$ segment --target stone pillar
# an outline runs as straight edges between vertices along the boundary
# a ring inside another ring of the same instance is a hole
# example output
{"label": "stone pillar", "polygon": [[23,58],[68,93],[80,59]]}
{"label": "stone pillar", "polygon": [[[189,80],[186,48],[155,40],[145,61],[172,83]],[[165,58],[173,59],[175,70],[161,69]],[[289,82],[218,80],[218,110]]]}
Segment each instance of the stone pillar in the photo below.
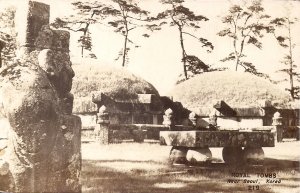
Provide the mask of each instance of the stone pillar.
{"label": "stone pillar", "polygon": [[97,113],[96,126],[94,133],[95,133],[95,139],[98,143],[103,144],[109,144],[111,140],[110,137],[109,124],[110,126],[109,114],[106,107],[103,105],[99,108],[99,112]]}
{"label": "stone pillar", "polygon": [[275,112],[273,116],[273,117],[272,121],[273,119],[272,125],[275,126],[277,138],[277,142],[282,142],[283,136],[283,129],[282,118],[279,112]]}
{"label": "stone pillar", "polygon": [[197,121],[197,116],[195,112],[191,112],[189,115],[189,120],[191,121],[192,125],[192,126],[196,127]]}
{"label": "stone pillar", "polygon": [[22,0],[24,1],[20,1],[20,6],[19,6],[15,16],[15,27],[18,34],[17,39],[17,46],[22,49],[26,47],[27,51],[31,51],[35,49],[35,42],[38,37],[38,34],[43,26],[49,24],[50,14],[50,6],[46,4],[34,1],[28,0]]}
{"label": "stone pillar", "polygon": [[163,122],[162,124],[169,127],[171,131],[173,129],[174,125],[174,120],[172,108],[171,110],[170,108],[166,110],[164,115],[163,116]]}

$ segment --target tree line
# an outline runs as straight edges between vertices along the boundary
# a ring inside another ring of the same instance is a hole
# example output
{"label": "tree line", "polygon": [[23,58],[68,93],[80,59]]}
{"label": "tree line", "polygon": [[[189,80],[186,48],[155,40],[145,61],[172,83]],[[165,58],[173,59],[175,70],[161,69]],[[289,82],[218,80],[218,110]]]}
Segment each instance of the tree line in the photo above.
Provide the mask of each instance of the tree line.
{"label": "tree line", "polygon": [[[92,25],[107,25],[114,29],[114,32],[120,34],[124,39],[122,47],[116,60],[121,60],[121,65],[124,67],[128,65],[130,57],[130,50],[134,47],[141,47],[134,41],[136,36],[132,36],[132,31],[140,28],[148,32],[141,35],[145,38],[149,38],[152,32],[161,30],[166,26],[174,28],[178,31],[178,45],[181,50],[181,60],[183,68],[181,76],[178,82],[184,81],[198,74],[213,71],[227,70],[224,68],[214,68],[210,65],[204,63],[198,56],[189,54],[188,48],[185,43],[185,36],[191,37],[205,49],[209,53],[214,50],[214,46],[212,42],[202,36],[196,31],[204,25],[202,24],[210,19],[205,16],[197,14],[185,5],[185,0],[160,0],[160,2],[165,8],[163,11],[153,16],[148,10],[144,10],[139,4],[132,0],[121,0],[99,1],[96,0],[92,1],[76,1],[72,3],[74,14],[58,18],[50,25],[55,28],[63,28],[79,34],[78,44],[81,49],[81,57],[87,52],[91,58],[98,58],[93,51],[93,42],[90,29]],[[294,60],[294,51],[295,45],[291,32],[294,25],[298,20],[289,16],[274,18],[266,14],[261,0],[255,0],[231,5],[226,14],[221,17],[222,23],[226,26],[217,33],[218,36],[229,38],[233,46],[233,50],[229,51],[228,56],[220,61],[233,65],[236,72],[240,67],[245,71],[261,77],[269,78],[268,75],[258,71],[254,63],[247,56],[247,52],[246,47],[253,46],[261,50],[263,47],[262,38],[267,35],[273,36],[278,45],[284,48],[286,52],[283,56],[283,63],[285,67],[279,71],[286,75],[285,81],[289,81],[289,86],[287,89],[293,99],[299,99],[300,89],[298,85],[300,81],[300,75],[297,71],[298,66]],[[8,61],[13,59],[15,55],[15,33],[13,29],[14,25],[13,19],[15,11],[13,8],[9,8],[0,14],[0,38],[7,42],[6,46],[2,52],[3,59]]]}

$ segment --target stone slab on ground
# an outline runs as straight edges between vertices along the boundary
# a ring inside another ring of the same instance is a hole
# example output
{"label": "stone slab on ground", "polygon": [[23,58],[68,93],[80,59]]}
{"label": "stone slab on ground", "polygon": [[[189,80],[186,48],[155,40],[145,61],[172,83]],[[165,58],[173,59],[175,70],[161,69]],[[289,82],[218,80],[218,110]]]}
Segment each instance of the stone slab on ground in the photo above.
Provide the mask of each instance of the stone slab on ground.
{"label": "stone slab on ground", "polygon": [[254,147],[274,147],[275,144],[274,139],[274,133],[266,131],[238,132],[240,131],[200,131],[195,130],[193,131],[160,131],[160,141],[161,145],[179,146],[192,147],[223,147],[227,146]]}

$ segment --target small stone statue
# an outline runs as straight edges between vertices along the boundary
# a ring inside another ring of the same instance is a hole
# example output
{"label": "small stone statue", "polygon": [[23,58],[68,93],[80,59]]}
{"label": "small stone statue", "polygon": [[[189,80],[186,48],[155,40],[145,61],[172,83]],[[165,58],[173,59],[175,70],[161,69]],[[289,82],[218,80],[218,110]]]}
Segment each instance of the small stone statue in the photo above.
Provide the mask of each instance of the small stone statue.
{"label": "small stone statue", "polygon": [[163,122],[162,124],[167,126],[171,126],[170,127],[174,125],[174,120],[172,108],[171,110],[170,108],[166,110],[164,115],[163,116]]}
{"label": "small stone statue", "polygon": [[197,123],[197,116],[195,112],[191,112],[189,115],[189,120],[193,123],[191,124],[195,127]]}
{"label": "small stone statue", "polygon": [[217,128],[217,116],[215,111],[212,111],[209,116],[209,126],[208,124],[209,130],[216,130]]}

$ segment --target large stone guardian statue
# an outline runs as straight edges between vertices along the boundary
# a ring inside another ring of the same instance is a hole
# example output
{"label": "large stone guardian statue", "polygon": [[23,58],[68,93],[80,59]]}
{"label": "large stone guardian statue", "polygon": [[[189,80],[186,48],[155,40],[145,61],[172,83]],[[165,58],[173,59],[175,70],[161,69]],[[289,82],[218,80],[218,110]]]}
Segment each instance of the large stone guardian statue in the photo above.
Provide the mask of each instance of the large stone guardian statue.
{"label": "large stone guardian statue", "polygon": [[69,41],[70,35],[67,31],[54,30],[49,27],[49,17],[50,9],[49,5],[33,1],[24,1],[25,5],[18,9],[16,15],[16,20],[18,51],[18,57],[16,61],[1,68],[0,71],[0,115],[7,120],[10,126],[8,133],[8,141],[5,155],[0,158],[9,164],[9,172],[6,174],[9,178],[9,184],[1,191],[22,192],[81,192],[81,187],[79,183],[79,178],[81,167],[81,147],[80,138],[81,122],[79,117],[72,115],[73,96],[70,92],[74,75],[71,65],[69,53]]}

